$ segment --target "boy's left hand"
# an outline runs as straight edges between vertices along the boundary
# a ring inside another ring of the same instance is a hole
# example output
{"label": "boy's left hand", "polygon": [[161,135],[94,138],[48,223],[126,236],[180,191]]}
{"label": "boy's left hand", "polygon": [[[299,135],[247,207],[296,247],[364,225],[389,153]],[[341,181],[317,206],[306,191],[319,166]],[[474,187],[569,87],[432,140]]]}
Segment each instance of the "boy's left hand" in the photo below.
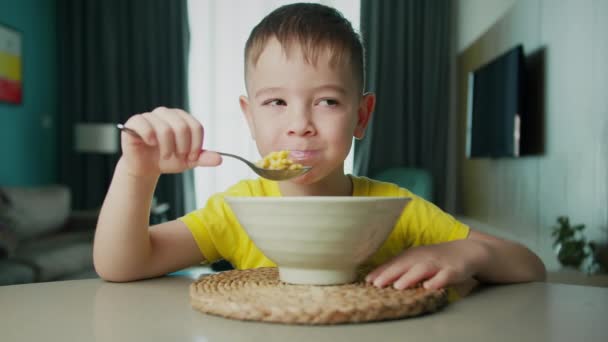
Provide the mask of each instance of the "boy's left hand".
{"label": "boy's left hand", "polygon": [[424,287],[428,289],[436,289],[470,280],[476,274],[475,256],[476,245],[470,240],[459,240],[433,245],[420,246],[406,250],[388,262],[380,266],[367,275],[366,280],[378,287],[384,287],[391,284],[397,289],[408,288],[422,282]]}

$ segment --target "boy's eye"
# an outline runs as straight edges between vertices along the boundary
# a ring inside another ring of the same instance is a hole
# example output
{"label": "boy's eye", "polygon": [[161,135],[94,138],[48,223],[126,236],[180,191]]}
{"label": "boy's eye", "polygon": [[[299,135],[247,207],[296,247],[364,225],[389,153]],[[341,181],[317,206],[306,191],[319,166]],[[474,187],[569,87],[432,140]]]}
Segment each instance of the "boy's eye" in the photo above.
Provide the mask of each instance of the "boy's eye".
{"label": "boy's eye", "polygon": [[280,99],[273,99],[264,102],[263,105],[278,106],[282,106],[286,105],[286,102]]}
{"label": "boy's eye", "polygon": [[331,99],[323,99],[318,102],[319,105],[328,106],[337,106],[339,104],[337,100]]}

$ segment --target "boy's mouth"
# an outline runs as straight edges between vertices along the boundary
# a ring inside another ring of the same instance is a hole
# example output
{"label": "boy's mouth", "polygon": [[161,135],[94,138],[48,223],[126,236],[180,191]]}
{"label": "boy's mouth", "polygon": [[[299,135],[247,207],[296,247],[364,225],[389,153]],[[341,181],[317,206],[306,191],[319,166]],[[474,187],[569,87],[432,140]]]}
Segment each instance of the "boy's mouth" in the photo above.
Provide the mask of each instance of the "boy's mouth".
{"label": "boy's mouth", "polygon": [[290,156],[294,161],[301,162],[311,161],[316,158],[319,152],[315,150],[291,150],[290,152]]}

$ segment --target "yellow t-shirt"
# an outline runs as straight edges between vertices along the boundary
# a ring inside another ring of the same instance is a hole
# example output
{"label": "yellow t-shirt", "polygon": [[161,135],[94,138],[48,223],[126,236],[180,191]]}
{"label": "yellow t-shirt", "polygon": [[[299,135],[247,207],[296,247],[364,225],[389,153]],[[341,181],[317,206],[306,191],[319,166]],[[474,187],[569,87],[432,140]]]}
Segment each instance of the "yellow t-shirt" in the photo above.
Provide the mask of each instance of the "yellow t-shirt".
{"label": "yellow t-shirt", "polygon": [[[276,267],[275,263],[268,259],[255,245],[246,232],[238,222],[233,212],[224,200],[224,196],[236,196],[280,197],[281,193],[277,182],[260,178],[255,180],[244,180],[229,188],[226,192],[213,195],[204,208],[192,212],[180,218],[191,232],[206,261],[212,262],[222,258],[228,261],[237,269],[246,269],[262,267]],[[466,238],[470,229],[431,203],[396,185],[361,177],[351,176],[353,184],[353,196],[388,196],[411,197],[412,201],[407,205],[389,237],[379,249],[362,268],[368,270],[389,260],[407,248],[444,242]]]}

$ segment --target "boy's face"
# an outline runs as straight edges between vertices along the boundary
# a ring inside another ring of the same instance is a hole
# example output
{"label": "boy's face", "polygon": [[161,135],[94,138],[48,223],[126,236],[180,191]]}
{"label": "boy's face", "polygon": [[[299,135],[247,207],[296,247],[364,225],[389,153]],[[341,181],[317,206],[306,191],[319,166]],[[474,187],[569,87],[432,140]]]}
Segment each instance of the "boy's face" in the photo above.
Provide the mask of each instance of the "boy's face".
{"label": "boy's face", "polygon": [[247,119],[251,133],[261,154],[266,155],[272,151],[291,150],[291,159],[306,166],[312,166],[313,170],[293,181],[302,184],[312,183],[331,175],[343,174],[343,163],[350,150],[353,137],[362,138],[373,109],[375,97],[371,93],[362,96],[350,65],[346,63],[331,65],[329,52],[319,54],[316,65],[306,62],[299,48],[294,46],[287,57],[280,43],[275,39],[270,39],[266,45],[255,66],[249,64],[247,70],[247,83],[248,97],[241,96],[240,101],[241,107]]}

